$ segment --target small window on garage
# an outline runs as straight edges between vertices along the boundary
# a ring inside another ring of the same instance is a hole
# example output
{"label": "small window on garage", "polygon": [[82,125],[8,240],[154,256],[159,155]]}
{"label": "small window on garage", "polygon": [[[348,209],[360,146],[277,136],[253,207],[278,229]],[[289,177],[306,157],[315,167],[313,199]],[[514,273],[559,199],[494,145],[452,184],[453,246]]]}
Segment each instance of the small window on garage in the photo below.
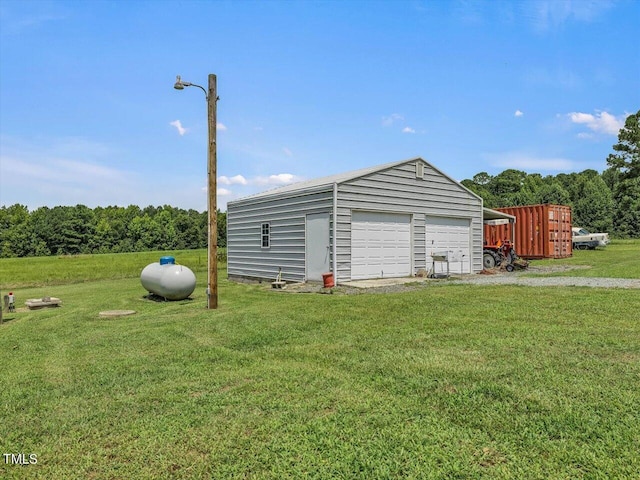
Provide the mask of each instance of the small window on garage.
{"label": "small window on garage", "polygon": [[420,179],[424,179],[424,165],[423,163],[418,161],[417,163],[416,161],[416,178]]}
{"label": "small window on garage", "polygon": [[270,224],[268,223],[262,223],[261,226],[261,247],[264,248],[270,248]]}

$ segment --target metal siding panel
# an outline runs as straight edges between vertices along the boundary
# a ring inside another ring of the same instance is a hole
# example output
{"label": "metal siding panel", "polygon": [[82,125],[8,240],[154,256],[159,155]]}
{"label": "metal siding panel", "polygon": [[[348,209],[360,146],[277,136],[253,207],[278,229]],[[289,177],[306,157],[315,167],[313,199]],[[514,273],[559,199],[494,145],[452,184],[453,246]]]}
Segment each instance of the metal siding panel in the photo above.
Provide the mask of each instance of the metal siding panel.
{"label": "metal siding panel", "polygon": [[[227,260],[228,275],[264,279],[272,279],[277,276],[279,267],[282,267],[282,279],[289,281],[305,281],[305,230],[306,214],[332,211],[332,191],[326,190],[307,194],[298,192],[291,197],[281,196],[257,199],[253,202],[249,200],[238,203],[228,203],[228,231]],[[270,223],[271,248],[267,249],[261,248],[261,223]]]}
{"label": "metal siding panel", "polygon": [[416,272],[421,269],[426,269],[426,253],[425,238],[425,222],[424,215],[414,215],[414,268]]}
{"label": "metal siding panel", "polygon": [[483,270],[483,263],[482,259],[483,251],[483,226],[482,219],[474,218],[471,223],[472,233],[472,249],[473,251],[472,256],[473,260],[472,267],[472,272],[479,272]]}

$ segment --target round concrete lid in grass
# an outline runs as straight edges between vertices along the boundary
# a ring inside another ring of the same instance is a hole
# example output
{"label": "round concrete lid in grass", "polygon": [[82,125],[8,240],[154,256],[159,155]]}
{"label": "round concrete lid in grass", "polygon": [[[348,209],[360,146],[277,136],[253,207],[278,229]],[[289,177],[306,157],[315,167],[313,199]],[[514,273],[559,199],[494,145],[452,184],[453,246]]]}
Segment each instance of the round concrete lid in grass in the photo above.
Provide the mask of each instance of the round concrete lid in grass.
{"label": "round concrete lid in grass", "polygon": [[137,313],[133,310],[108,310],[110,311],[105,311],[99,312],[99,316],[103,318],[109,318],[126,316],[131,315]]}

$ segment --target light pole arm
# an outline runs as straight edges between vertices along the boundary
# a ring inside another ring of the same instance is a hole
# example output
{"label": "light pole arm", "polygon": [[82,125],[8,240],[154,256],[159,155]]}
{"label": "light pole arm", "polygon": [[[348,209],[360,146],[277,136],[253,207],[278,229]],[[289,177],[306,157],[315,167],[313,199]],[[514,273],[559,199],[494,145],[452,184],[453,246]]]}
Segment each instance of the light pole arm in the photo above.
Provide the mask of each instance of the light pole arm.
{"label": "light pole arm", "polygon": [[195,84],[191,84],[188,86],[195,86],[201,89],[204,93],[207,101],[208,101],[210,97],[207,95],[207,91],[202,86]]}

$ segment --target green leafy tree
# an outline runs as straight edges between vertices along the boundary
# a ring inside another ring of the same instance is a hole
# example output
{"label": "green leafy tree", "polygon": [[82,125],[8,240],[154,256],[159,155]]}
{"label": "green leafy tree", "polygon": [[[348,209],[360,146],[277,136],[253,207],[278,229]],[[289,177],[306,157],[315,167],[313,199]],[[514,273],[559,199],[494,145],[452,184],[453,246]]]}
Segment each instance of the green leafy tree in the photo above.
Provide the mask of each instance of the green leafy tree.
{"label": "green leafy tree", "polygon": [[493,180],[492,176],[485,172],[482,172],[474,175],[473,179],[466,179],[461,181],[461,184],[482,198],[485,207],[490,208],[497,208],[500,204],[499,199],[492,191],[490,187]]}
{"label": "green leafy tree", "polygon": [[602,174],[602,178],[605,183],[611,192],[614,192],[617,184],[620,180],[620,175],[617,169],[611,167],[607,168],[609,169],[604,170]]}
{"label": "green leafy tree", "polygon": [[581,177],[578,182],[576,199],[573,204],[572,215],[573,213],[573,224],[587,228],[591,231],[608,232],[612,230],[613,226],[613,198],[610,190],[601,176],[597,175],[585,175]]}
{"label": "green leafy tree", "polygon": [[221,212],[219,209],[217,212],[217,243],[218,247],[227,247],[227,216],[226,212]]}
{"label": "green leafy tree", "polygon": [[621,181],[640,177],[640,109],[637,113],[629,115],[626,119],[624,127],[619,131],[618,138],[618,143],[613,146],[613,150],[617,152],[608,156],[607,163],[619,172]]}
{"label": "green leafy tree", "polygon": [[177,233],[175,228],[171,209],[165,208],[155,216],[154,221],[160,234],[160,237],[156,249],[166,250],[175,248],[177,243]]}
{"label": "green leafy tree", "polygon": [[27,256],[32,253],[30,219],[30,215],[27,207],[19,204],[0,208],[0,257]]}
{"label": "green leafy tree", "polygon": [[614,230],[618,235],[626,237],[640,237],[640,110],[626,118],[624,127],[618,133],[618,143],[613,146],[614,153],[610,154],[607,159],[607,163],[617,174],[617,181],[614,187],[613,196],[615,207],[615,214],[613,218]]}
{"label": "green leafy tree", "polygon": [[504,198],[509,194],[515,194],[520,192],[524,185],[527,174],[526,172],[513,169],[508,169],[495,176],[488,185],[490,190],[493,193]]}
{"label": "green leafy tree", "polygon": [[570,203],[570,198],[569,194],[561,184],[557,181],[553,180],[552,182],[546,183],[536,192],[535,199],[535,203],[544,204],[551,204],[566,205]]}
{"label": "green leafy tree", "polygon": [[616,187],[614,194],[615,209],[614,222],[614,230],[616,234],[622,237],[640,238],[640,176],[633,178],[628,178],[620,182]]}

